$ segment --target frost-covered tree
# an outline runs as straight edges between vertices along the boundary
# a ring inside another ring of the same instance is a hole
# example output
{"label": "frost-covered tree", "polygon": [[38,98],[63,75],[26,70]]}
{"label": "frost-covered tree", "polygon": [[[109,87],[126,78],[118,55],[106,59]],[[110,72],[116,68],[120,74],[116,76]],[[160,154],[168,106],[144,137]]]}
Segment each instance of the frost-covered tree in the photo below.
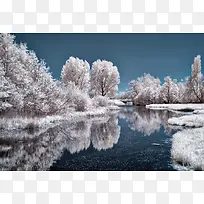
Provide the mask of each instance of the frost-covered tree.
{"label": "frost-covered tree", "polygon": [[61,100],[59,96],[60,92],[54,80],[48,70],[48,69],[43,61],[38,59],[34,52],[28,50],[26,44],[16,44],[14,40],[15,36],[8,34],[0,34],[0,76],[4,77],[5,80],[8,85],[13,90],[13,94],[10,94],[10,101],[13,101],[13,108],[18,111],[27,113],[35,115],[42,114],[50,114],[55,112],[60,109]]}
{"label": "frost-covered tree", "polygon": [[78,58],[70,57],[66,62],[62,69],[61,74],[61,76],[63,83],[68,84],[73,84],[79,89],[86,92],[89,90],[90,86],[90,68],[89,63]]}
{"label": "frost-covered tree", "polygon": [[120,82],[120,78],[118,70],[116,66],[114,66],[112,62],[104,60],[98,60],[94,62],[93,62],[92,66],[91,75],[91,94],[94,96],[100,95],[103,96],[111,97],[115,97],[118,90],[118,85]]}
{"label": "frost-covered tree", "polygon": [[160,93],[161,101],[164,103],[174,103],[178,102],[178,96],[179,92],[177,84],[171,79],[172,78],[168,76],[166,77],[165,77],[164,81],[165,81],[161,89]]}
{"label": "frost-covered tree", "polygon": [[190,100],[188,94],[186,94],[187,86],[187,85],[186,81],[181,81],[183,82],[179,82],[177,83],[178,91],[178,100],[176,100],[180,103],[186,103],[190,102]]}
{"label": "frost-covered tree", "polygon": [[159,79],[154,77],[149,74],[145,74],[142,76],[137,78],[137,80],[134,80],[129,83],[131,97],[135,104],[144,105],[151,103],[157,103],[159,97],[160,87],[160,83],[161,83]]}
{"label": "frost-covered tree", "polygon": [[192,102],[204,102],[204,78],[201,72],[201,57],[202,56],[198,55],[194,58],[194,63],[192,65],[192,70],[191,75],[188,80],[187,85],[187,93],[188,93],[190,97]]}
{"label": "frost-covered tree", "polygon": [[21,97],[16,90],[14,85],[9,82],[4,76],[3,77],[1,72],[0,75],[0,112],[3,111],[8,111],[12,109],[13,108],[17,108],[15,107],[21,108],[22,104]]}

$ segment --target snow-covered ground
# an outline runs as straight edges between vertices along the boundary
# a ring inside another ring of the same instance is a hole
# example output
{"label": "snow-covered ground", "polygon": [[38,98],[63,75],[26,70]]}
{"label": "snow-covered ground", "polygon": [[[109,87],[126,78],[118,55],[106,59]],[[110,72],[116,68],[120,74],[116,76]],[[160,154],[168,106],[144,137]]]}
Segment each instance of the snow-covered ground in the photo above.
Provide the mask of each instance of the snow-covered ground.
{"label": "snow-covered ground", "polygon": [[204,114],[192,114],[190,115],[186,115],[179,117],[174,117],[169,119],[168,122],[169,125],[183,126],[193,128],[198,127],[196,128],[201,127],[203,127],[204,125]]}
{"label": "snow-covered ground", "polygon": [[65,120],[73,123],[76,122],[83,120],[87,118],[96,118],[103,117],[108,114],[112,111],[118,111],[119,107],[117,106],[111,105],[113,106],[105,107],[98,107],[97,109],[93,109],[83,112],[79,112],[74,111],[69,113],[69,114],[60,115],[56,115],[43,117],[36,117],[30,118],[26,117],[6,118],[1,118],[0,121],[0,129],[14,130],[21,129],[42,129],[46,128],[46,129],[54,126]]}
{"label": "snow-covered ground", "polygon": [[11,129],[9,130],[16,129],[34,128],[44,128],[62,119],[62,116],[45,116],[47,117],[39,118],[28,118],[24,117],[12,118],[4,118],[0,119],[0,129]]}
{"label": "snow-covered ground", "polygon": [[[204,170],[204,104],[157,104],[153,105],[150,105],[146,108],[155,109],[166,109],[172,111],[177,111],[181,112],[187,110],[192,110],[191,114],[184,115],[180,117],[173,117],[168,119],[168,124],[173,127],[180,129],[177,133],[173,135],[171,155],[175,165],[188,167],[188,170],[192,169],[193,170]],[[183,127],[187,128],[189,129],[183,129]]]}
{"label": "snow-covered ground", "polygon": [[183,111],[188,110],[193,110],[191,111],[198,110],[204,110],[204,104],[149,104],[151,105],[146,105],[146,108],[151,109],[157,109],[164,110],[162,109],[169,110],[180,111],[185,110]]}
{"label": "snow-covered ground", "polygon": [[109,100],[109,104],[111,105],[118,106],[123,106],[126,104],[121,101],[116,99],[112,99],[114,100]]}
{"label": "snow-covered ground", "polygon": [[193,113],[196,114],[204,114],[204,110],[194,110]]}
{"label": "snow-covered ground", "polygon": [[204,128],[202,127],[203,128],[188,129],[180,131],[173,135],[172,148],[171,152],[172,158],[175,162],[189,167],[195,170],[204,170]]}

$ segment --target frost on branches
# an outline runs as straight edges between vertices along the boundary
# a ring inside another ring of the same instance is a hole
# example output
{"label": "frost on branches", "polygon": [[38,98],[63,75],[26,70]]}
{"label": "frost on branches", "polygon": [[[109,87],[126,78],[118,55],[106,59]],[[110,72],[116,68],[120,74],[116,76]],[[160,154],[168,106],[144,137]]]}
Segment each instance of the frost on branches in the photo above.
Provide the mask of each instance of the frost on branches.
{"label": "frost on branches", "polygon": [[161,83],[159,79],[154,77],[149,74],[145,74],[141,77],[138,77],[137,80],[133,80],[129,83],[130,89],[129,93],[130,92],[132,100],[133,100],[134,104],[143,105],[154,103],[158,100],[159,96],[160,88],[160,83]]}
{"label": "frost on branches", "polygon": [[14,111],[19,112],[22,114],[31,115],[31,116],[36,115],[53,114],[59,111],[63,103],[61,90],[57,85],[56,81],[54,80],[49,72],[49,68],[48,68],[43,60],[39,60],[33,51],[29,51],[24,43],[19,45],[14,42],[14,36],[9,34],[0,34],[0,75],[1,79],[0,90],[1,95],[0,100],[0,109],[10,109]]}
{"label": "frost on branches", "polygon": [[[43,60],[39,60],[34,51],[30,51],[25,44],[15,44],[15,36],[8,34],[0,34],[0,112],[9,112],[17,114],[15,115],[34,116],[38,116],[51,115],[70,112],[70,110],[77,111],[89,111],[97,107],[91,103],[98,101],[91,100],[89,94],[91,90],[95,96],[100,95],[110,97],[114,97],[118,89],[119,79],[119,74],[117,68],[110,62],[97,60],[93,65],[91,74],[92,78],[90,80],[90,68],[89,63],[78,58],[71,57],[68,59],[61,72],[62,81],[58,81],[54,79],[49,71],[49,68]],[[93,83],[90,86],[90,81]]]}
{"label": "frost on branches", "polygon": [[70,57],[66,62],[62,69],[61,76],[62,80],[64,84],[74,84],[78,89],[83,91],[86,92],[89,90],[90,84],[90,68],[89,63],[78,58]]}
{"label": "frost on branches", "polygon": [[112,98],[115,97],[118,90],[118,85],[120,82],[120,78],[118,70],[116,66],[114,66],[112,62],[104,60],[98,60],[93,63],[91,73],[91,94],[94,96],[100,95]]}
{"label": "frost on branches", "polygon": [[119,98],[123,99],[124,98],[131,98],[135,105],[139,105],[158,104],[167,103],[165,104],[180,103],[204,103],[204,77],[201,72],[201,56],[197,55],[194,59],[194,63],[192,65],[192,72],[190,77],[186,77],[186,79],[179,82],[177,80],[173,79],[169,76],[164,78],[164,84],[160,85],[161,83],[159,79],[154,77],[149,74],[144,74],[143,76],[139,77],[135,80],[130,81],[129,86],[129,90],[122,94]]}
{"label": "frost on branches", "polygon": [[187,92],[189,95],[191,102],[200,102],[200,103],[204,102],[204,78],[201,72],[201,57],[202,56],[198,55],[194,58],[194,63],[192,65],[192,70],[191,77],[189,77],[187,84]]}
{"label": "frost on branches", "polygon": [[177,102],[179,93],[178,87],[174,81],[168,76],[164,78],[165,81],[161,89],[160,93],[161,101],[164,103],[173,103]]}

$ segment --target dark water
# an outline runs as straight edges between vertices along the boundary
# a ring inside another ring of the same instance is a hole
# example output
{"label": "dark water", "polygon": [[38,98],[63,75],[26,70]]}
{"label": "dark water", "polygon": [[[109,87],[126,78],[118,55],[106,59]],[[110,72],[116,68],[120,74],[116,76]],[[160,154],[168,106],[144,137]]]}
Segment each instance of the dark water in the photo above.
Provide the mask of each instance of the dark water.
{"label": "dark water", "polygon": [[106,117],[98,118],[91,118],[83,121],[72,123],[66,122],[48,129],[33,133],[26,132],[9,132],[1,131],[0,135],[9,135],[8,139],[0,139],[0,166],[1,170],[66,170],[110,170],[132,170],[174,170],[171,158],[171,142],[173,131],[167,124],[168,118],[174,115],[167,111],[158,111],[148,110],[143,107],[124,107],[117,113],[112,113]]}

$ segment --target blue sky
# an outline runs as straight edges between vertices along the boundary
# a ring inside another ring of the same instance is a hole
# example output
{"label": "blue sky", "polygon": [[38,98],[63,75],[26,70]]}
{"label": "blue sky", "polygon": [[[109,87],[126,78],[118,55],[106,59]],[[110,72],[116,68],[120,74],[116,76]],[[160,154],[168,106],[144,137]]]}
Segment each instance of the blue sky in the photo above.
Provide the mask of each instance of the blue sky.
{"label": "blue sky", "polygon": [[204,54],[204,34],[187,34],[183,33],[179,34],[156,34],[134,33],[130,34],[114,33],[105,34],[91,33],[82,34],[68,33],[55,34],[43,33],[32,34],[26,33],[22,34],[18,34],[15,34],[17,42],[22,42],[27,43],[29,49],[34,50],[39,58],[45,59],[46,62],[55,78],[60,79],[60,74],[62,66],[70,56],[78,57],[87,61],[91,64],[98,59],[103,59],[111,61],[117,66],[120,73],[121,81],[119,87],[119,91],[123,91],[128,88],[128,82],[133,79],[135,79],[145,73],[149,73],[154,76],[158,77],[162,80],[167,75],[180,80],[191,74],[191,65],[195,56],[199,54],[201,55],[201,61]]}

